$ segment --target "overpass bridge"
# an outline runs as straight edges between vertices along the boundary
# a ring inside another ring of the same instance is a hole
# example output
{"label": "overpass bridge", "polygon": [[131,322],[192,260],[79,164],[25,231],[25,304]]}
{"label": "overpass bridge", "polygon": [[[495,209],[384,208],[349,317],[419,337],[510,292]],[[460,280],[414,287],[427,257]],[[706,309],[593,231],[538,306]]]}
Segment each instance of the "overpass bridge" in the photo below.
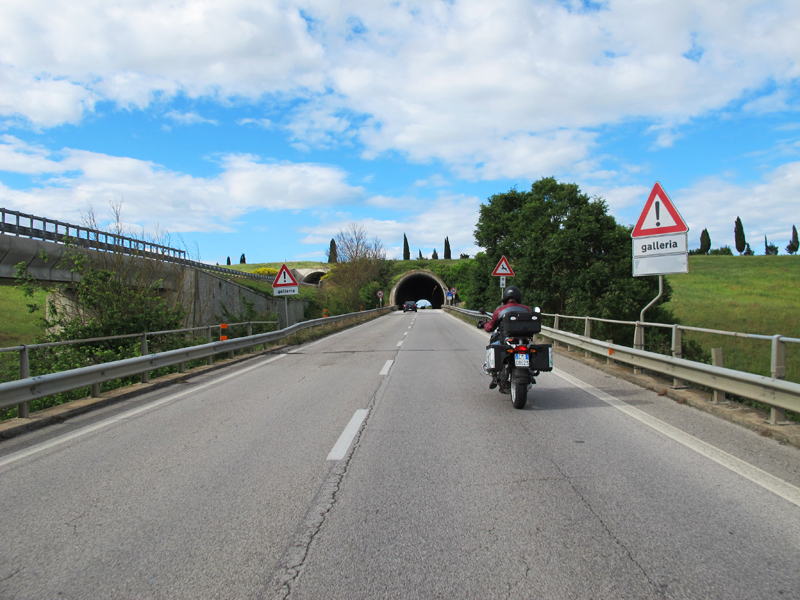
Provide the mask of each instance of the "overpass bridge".
{"label": "overpass bridge", "polygon": [[174,386],[156,389],[47,429],[0,442],[0,597],[327,598],[417,597],[476,598],[800,598],[800,475],[797,451],[611,375],[570,354],[558,354],[554,372],[538,377],[526,410],[514,410],[506,397],[489,388],[481,367],[488,335],[442,311],[396,312],[329,337],[229,364],[218,371],[182,375]]}
{"label": "overpass bridge", "polygon": [[258,313],[274,312],[279,314],[283,323],[301,321],[304,317],[305,301],[291,300],[288,305],[285,301],[271,299],[235,281],[251,280],[272,283],[274,277],[248,273],[188,259],[182,250],[125,236],[0,208],[0,285],[14,285],[17,264],[24,264],[28,274],[37,280],[56,283],[71,283],[80,277],[72,269],[71,252],[79,251],[90,255],[97,263],[115,271],[123,270],[148,273],[151,279],[163,281],[163,291],[174,301],[179,301],[188,309],[186,327],[202,326],[218,322],[218,315],[224,310],[231,314],[243,314],[247,303],[252,303]]}

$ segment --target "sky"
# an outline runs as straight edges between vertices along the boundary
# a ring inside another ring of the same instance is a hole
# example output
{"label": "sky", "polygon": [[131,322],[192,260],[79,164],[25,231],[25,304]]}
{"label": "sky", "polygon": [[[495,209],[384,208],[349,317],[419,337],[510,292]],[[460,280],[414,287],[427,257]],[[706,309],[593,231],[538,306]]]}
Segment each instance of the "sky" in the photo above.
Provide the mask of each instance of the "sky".
{"label": "sky", "polygon": [[143,0],[30,0],[0,2],[0,207],[81,225],[91,211],[104,227],[118,204],[127,231],[187,249],[191,257],[220,265],[245,253],[248,263],[324,259],[331,238],[354,222],[382,241],[389,258],[401,258],[405,232],[413,255],[442,254],[446,235],[454,256],[479,252],[473,236],[479,208],[493,194],[527,189],[542,176],[578,184],[587,195],[603,198],[619,224],[634,225],[655,182],[659,181],[689,226],[689,248],[698,248],[701,231],[707,227],[714,247],[734,244],[734,221],[739,216],[754,252],[764,254],[764,235],[784,253],[794,225],[800,225],[800,8],[798,0],[491,0],[392,0],[177,0],[170,2]]}

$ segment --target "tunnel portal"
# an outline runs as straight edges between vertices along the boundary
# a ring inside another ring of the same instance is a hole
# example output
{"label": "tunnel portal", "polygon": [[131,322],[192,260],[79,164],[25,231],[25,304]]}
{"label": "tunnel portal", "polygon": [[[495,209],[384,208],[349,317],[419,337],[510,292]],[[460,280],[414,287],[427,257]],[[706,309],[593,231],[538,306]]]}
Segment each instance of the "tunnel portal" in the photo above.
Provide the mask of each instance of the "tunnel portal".
{"label": "tunnel portal", "polygon": [[416,270],[408,273],[398,282],[392,291],[392,295],[390,301],[394,304],[400,306],[406,301],[411,300],[417,302],[420,300],[428,300],[435,309],[441,308],[445,301],[445,285],[433,272],[422,270]]}

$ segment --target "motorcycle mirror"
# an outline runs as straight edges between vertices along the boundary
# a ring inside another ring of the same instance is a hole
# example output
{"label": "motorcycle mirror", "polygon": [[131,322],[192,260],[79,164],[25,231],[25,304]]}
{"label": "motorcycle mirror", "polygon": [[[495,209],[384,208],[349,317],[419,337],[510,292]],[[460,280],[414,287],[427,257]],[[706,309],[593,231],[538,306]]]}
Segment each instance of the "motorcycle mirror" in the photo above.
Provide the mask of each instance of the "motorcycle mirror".
{"label": "motorcycle mirror", "polygon": [[478,312],[485,315],[486,313],[486,311],[484,307],[480,307],[482,308],[479,308]]}

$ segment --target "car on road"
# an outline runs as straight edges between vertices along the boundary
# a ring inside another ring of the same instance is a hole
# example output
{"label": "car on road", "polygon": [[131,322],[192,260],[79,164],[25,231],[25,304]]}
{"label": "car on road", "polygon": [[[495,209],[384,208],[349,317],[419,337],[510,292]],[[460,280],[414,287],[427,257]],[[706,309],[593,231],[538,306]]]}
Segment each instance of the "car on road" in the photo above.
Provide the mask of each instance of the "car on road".
{"label": "car on road", "polygon": [[417,306],[415,301],[406,301],[403,305],[403,312],[412,311],[417,312]]}

